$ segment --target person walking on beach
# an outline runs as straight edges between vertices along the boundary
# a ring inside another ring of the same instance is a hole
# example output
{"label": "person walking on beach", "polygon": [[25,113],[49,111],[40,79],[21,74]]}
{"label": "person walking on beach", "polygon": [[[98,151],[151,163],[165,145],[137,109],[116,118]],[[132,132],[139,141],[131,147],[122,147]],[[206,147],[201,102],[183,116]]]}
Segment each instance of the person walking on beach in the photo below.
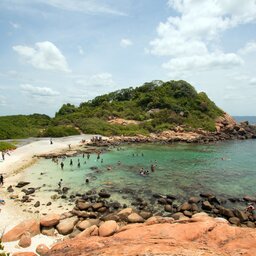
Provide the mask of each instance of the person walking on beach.
{"label": "person walking on beach", "polygon": [[53,143],[52,138],[50,138],[50,143],[52,146]]}
{"label": "person walking on beach", "polygon": [[62,183],[63,180],[61,178],[60,181],[59,180],[58,185],[59,189],[61,189]]}
{"label": "person walking on beach", "polygon": [[62,171],[64,167],[64,163],[62,161],[61,164],[60,163],[61,166]]}
{"label": "person walking on beach", "polygon": [[5,155],[3,150],[2,153],[2,160],[5,160]]}
{"label": "person walking on beach", "polygon": [[4,184],[3,175],[1,173],[0,178],[0,185],[3,185]]}

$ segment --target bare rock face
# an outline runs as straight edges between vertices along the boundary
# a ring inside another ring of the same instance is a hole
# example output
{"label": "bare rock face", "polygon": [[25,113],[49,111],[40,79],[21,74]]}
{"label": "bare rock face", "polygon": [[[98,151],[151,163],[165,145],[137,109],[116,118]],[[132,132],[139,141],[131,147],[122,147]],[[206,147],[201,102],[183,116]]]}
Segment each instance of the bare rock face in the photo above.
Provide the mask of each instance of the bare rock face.
{"label": "bare rock face", "polygon": [[63,235],[66,235],[72,233],[72,232],[74,228],[74,227],[78,220],[78,219],[75,215],[75,217],[68,218],[60,221],[60,222],[56,227],[59,233]]}
{"label": "bare rock face", "polygon": [[105,237],[113,235],[118,229],[118,223],[117,225],[116,221],[110,220],[111,221],[107,221],[102,224],[99,228],[99,234],[101,237]]}
{"label": "bare rock face", "polygon": [[210,256],[228,256],[232,255],[255,256],[256,246],[256,229],[243,228],[232,226],[222,221],[217,221],[213,218],[203,215],[198,215],[185,224],[172,223],[151,224],[153,225],[141,224],[128,224],[130,228],[121,230],[122,232],[117,233],[110,237],[90,237],[68,240],[62,242],[53,246],[46,256],[53,256],[72,255],[89,256],[93,255],[116,256],[155,255],[186,255],[193,256],[197,255]]}
{"label": "bare rock face", "polygon": [[31,244],[31,236],[29,232],[24,232],[26,233],[23,233],[18,244],[19,246],[25,248],[30,246]]}
{"label": "bare rock face", "polygon": [[31,236],[32,237],[38,234],[40,234],[40,227],[39,222],[36,222],[38,221],[31,219],[33,220],[28,220],[24,221],[13,228],[5,234],[3,235],[2,240],[4,242],[9,242],[19,240],[24,232],[29,232]]}
{"label": "bare rock face", "polygon": [[51,227],[56,225],[59,224],[60,219],[60,215],[58,214],[49,214],[45,216],[46,217],[41,218],[40,223],[41,226],[46,227]]}
{"label": "bare rock face", "polygon": [[49,253],[49,249],[46,245],[42,244],[40,244],[36,247],[36,251],[40,256],[44,256],[47,255],[48,251]]}

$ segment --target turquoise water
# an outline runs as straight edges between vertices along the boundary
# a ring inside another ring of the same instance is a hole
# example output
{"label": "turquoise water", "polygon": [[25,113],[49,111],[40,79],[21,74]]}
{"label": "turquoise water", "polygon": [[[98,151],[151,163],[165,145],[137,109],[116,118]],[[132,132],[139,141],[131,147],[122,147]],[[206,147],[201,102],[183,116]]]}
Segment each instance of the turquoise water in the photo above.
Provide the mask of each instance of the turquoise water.
{"label": "turquoise water", "polygon": [[[77,157],[72,157],[73,162],[73,166],[69,166],[70,158],[64,159],[64,168],[62,171],[60,166],[50,160],[43,159],[39,161],[34,165],[26,170],[23,175],[23,180],[30,181],[33,187],[44,186],[40,189],[46,192],[51,192],[58,187],[57,183],[62,177],[63,181],[63,185],[71,188],[68,194],[84,193],[90,189],[94,189],[99,190],[103,188],[112,193],[112,198],[128,203],[130,203],[135,196],[143,197],[151,201],[153,193],[170,194],[177,196],[180,200],[188,198],[190,196],[197,196],[203,192],[212,193],[221,198],[238,197],[242,198],[245,195],[255,196],[256,172],[256,140],[249,140],[245,141],[238,141],[224,142],[208,145],[177,144],[167,145],[158,145],[146,144],[123,146],[121,149],[113,148],[101,155],[103,162],[96,160],[97,154],[92,154],[89,160],[81,155]],[[150,174],[144,177],[139,174],[139,171],[142,167],[149,170]],[[155,172],[150,171],[150,166],[153,162],[157,164]],[[81,164],[80,168],[77,167],[78,158]],[[84,183],[86,178],[90,180],[89,184]],[[111,165],[112,170],[108,170]]]}

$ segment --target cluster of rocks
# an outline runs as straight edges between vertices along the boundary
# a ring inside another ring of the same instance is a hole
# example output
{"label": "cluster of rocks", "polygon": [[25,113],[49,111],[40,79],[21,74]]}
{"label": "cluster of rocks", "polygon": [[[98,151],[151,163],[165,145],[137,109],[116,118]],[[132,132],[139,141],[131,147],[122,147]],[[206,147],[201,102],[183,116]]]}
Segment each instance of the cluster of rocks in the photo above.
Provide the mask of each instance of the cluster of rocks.
{"label": "cluster of rocks", "polygon": [[[167,195],[153,194],[154,199],[163,210],[159,212],[154,212],[148,203],[137,196],[132,204],[135,208],[130,208],[117,202],[110,200],[111,195],[106,190],[102,190],[98,193],[95,191],[90,191],[76,199],[74,208],[70,211],[62,214],[51,214],[41,217],[40,221],[31,220],[23,222],[15,227],[4,235],[2,239],[3,242],[18,241],[18,245],[24,248],[31,245],[31,237],[41,233],[42,235],[51,236],[62,235],[71,238],[84,238],[92,236],[107,237],[129,228],[129,224],[142,223],[150,224],[163,223],[171,223],[175,221],[188,221],[199,214],[206,214],[213,217],[219,217],[227,219],[231,225],[246,227],[255,228],[256,220],[256,215],[240,210],[227,208],[223,206],[223,201],[211,194],[203,193],[198,197],[192,197],[187,201],[178,205],[175,195]],[[245,202],[256,202],[256,198],[247,196],[242,199],[236,198],[229,198],[230,202],[244,201]],[[35,251],[40,255],[47,255],[49,249],[47,246],[40,244]]]}
{"label": "cluster of rocks", "polygon": [[[188,201],[183,203],[178,206],[177,204],[173,204],[172,201],[175,197],[167,195],[168,196],[163,196],[159,195],[158,203],[163,205],[166,212],[170,212],[169,216],[173,217],[175,219],[187,219],[200,212],[205,212],[211,216],[216,217],[221,217],[227,219],[232,225],[254,228],[256,227],[256,215],[255,213],[237,209],[235,208],[228,208],[223,206],[226,200],[222,201],[212,194],[203,193],[198,197],[191,197]],[[230,198],[229,201],[232,202],[256,202],[256,198],[248,197],[250,196],[246,196],[242,199],[236,198]]]}
{"label": "cluster of rocks", "polygon": [[104,146],[117,145],[121,143],[152,143],[156,142],[169,143],[179,142],[194,143],[208,143],[226,140],[233,140],[237,139],[241,140],[248,139],[256,139],[256,125],[251,125],[246,121],[238,124],[232,117],[225,113],[222,117],[217,118],[216,123],[216,132],[209,132],[202,129],[196,129],[192,132],[185,131],[183,127],[178,126],[172,130],[166,131],[161,132],[156,134],[152,133],[148,136],[139,135],[135,136],[115,136],[111,137],[104,141],[92,144],[92,145],[97,146]]}

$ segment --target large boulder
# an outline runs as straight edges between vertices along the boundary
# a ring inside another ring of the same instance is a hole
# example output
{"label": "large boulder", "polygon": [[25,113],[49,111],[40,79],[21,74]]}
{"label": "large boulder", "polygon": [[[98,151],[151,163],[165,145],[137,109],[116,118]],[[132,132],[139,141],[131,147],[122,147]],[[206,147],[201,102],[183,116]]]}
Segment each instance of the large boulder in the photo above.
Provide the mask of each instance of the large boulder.
{"label": "large boulder", "polygon": [[111,221],[107,221],[102,224],[99,228],[99,234],[101,237],[105,237],[113,235],[118,229],[119,228],[117,223],[115,222],[117,221],[109,220]]}
{"label": "large boulder", "polygon": [[36,248],[37,255],[38,253],[40,256],[44,256],[48,254],[46,253],[48,253],[50,249],[44,244],[39,244]]}
{"label": "large boulder", "polygon": [[135,213],[131,213],[127,218],[129,223],[141,223],[145,221],[139,214]]}
{"label": "large boulder", "polygon": [[31,219],[32,220],[28,220],[24,221],[13,228],[5,234],[3,235],[2,240],[4,242],[9,242],[19,240],[21,237],[25,232],[29,232],[31,236],[32,237],[38,234],[40,234],[40,225],[38,221]]}
{"label": "large boulder", "polygon": [[89,220],[80,221],[82,222],[78,223],[76,227],[80,230],[84,230],[94,225],[96,225],[96,227],[99,223],[99,219],[87,219]]}
{"label": "large boulder", "polygon": [[180,211],[184,211],[192,209],[191,208],[191,204],[190,204],[187,202],[186,202],[182,204],[179,208]]}
{"label": "large boulder", "polygon": [[49,214],[47,215],[42,218],[41,217],[40,224],[41,226],[46,227],[51,227],[56,225],[59,224],[60,219],[60,215],[58,214]]}
{"label": "large boulder", "polygon": [[55,234],[55,228],[53,227],[43,227],[41,228],[41,232],[43,235],[50,236],[54,236]]}
{"label": "large boulder", "polygon": [[30,246],[31,244],[31,236],[29,232],[25,232],[24,235],[23,233],[18,244],[19,246],[25,248]]}
{"label": "large boulder", "polygon": [[202,204],[202,209],[209,211],[210,211],[215,207],[208,201],[203,201]]}
{"label": "large boulder", "polygon": [[92,225],[94,226],[91,226],[83,231],[74,237],[79,238],[83,238],[91,236],[98,236],[99,234],[99,229],[96,225]]}
{"label": "large boulder", "polygon": [[78,219],[75,215],[74,217],[68,218],[60,221],[59,223],[56,227],[59,233],[63,235],[66,235],[72,233],[73,230],[75,225],[78,221]]}
{"label": "large boulder", "polygon": [[82,201],[78,201],[76,205],[78,209],[84,211],[82,210],[86,210],[91,207],[91,204],[87,202]]}
{"label": "large boulder", "polygon": [[30,182],[26,182],[20,181],[22,182],[17,182],[19,183],[15,186],[18,188],[21,188],[29,184],[30,184]]}
{"label": "large boulder", "polygon": [[248,220],[248,215],[243,211],[236,209],[234,209],[233,212],[236,217],[240,219],[241,222],[244,222]]}

